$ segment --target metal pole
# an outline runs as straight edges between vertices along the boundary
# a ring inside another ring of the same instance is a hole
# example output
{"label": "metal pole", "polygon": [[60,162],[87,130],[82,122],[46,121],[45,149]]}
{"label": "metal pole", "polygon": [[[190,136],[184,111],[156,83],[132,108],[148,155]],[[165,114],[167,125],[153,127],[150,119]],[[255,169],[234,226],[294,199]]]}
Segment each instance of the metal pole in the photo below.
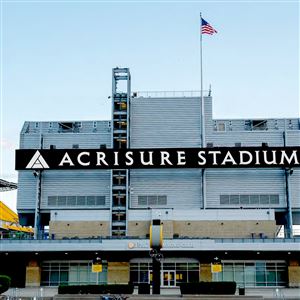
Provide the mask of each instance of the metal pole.
{"label": "metal pole", "polygon": [[[37,180],[36,189],[36,203],[35,207],[34,226],[34,239],[38,239],[38,235],[40,227],[40,212],[41,192],[41,183],[42,171],[40,170],[36,171],[34,171],[34,176],[35,176]],[[40,130],[39,128],[40,134],[40,149],[43,149],[43,137],[41,125],[40,123]]]}
{"label": "metal pole", "polygon": [[161,265],[160,261],[157,260],[155,256],[152,259],[152,294],[160,294],[160,285],[161,269]]}
{"label": "metal pole", "polygon": [[287,238],[293,238],[293,231],[292,212],[290,195],[290,183],[291,169],[287,168],[285,170],[286,194],[287,204],[287,227],[286,234]]}
{"label": "metal pole", "polygon": [[[292,215],[291,198],[290,179],[291,174],[292,170],[289,168],[285,168],[285,185],[286,193],[287,213],[287,219],[286,217],[287,225],[285,231],[285,237],[289,238],[293,238],[293,224]],[[283,137],[284,147],[286,147],[287,141],[286,122],[286,120],[284,120],[284,128]]]}
{"label": "metal pole", "polygon": [[[200,74],[201,88],[200,92],[201,108],[201,145],[203,149],[205,146],[205,115],[204,110],[203,89],[203,64],[202,37],[202,15],[200,11],[200,60]],[[206,175],[204,167],[202,170],[202,193],[203,209],[207,208],[206,207]]]}

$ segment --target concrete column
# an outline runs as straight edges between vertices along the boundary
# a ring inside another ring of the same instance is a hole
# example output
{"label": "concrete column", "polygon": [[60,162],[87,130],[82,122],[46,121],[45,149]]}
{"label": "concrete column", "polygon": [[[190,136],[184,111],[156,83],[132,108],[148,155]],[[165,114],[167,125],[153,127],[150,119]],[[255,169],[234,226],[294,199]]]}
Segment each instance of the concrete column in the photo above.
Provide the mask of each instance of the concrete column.
{"label": "concrete column", "polygon": [[130,270],[129,262],[108,262],[107,273],[107,278],[108,284],[128,284],[129,280]]}
{"label": "concrete column", "polygon": [[200,267],[200,281],[209,282],[213,281],[212,280],[211,264],[201,264]]}
{"label": "concrete column", "polygon": [[26,281],[25,286],[28,287],[39,287],[41,282],[41,269],[39,266],[37,261],[29,261],[28,265],[26,268]]}
{"label": "concrete column", "polygon": [[291,260],[290,262],[289,260],[288,273],[288,286],[292,288],[299,288],[300,286],[300,264],[299,260]]}

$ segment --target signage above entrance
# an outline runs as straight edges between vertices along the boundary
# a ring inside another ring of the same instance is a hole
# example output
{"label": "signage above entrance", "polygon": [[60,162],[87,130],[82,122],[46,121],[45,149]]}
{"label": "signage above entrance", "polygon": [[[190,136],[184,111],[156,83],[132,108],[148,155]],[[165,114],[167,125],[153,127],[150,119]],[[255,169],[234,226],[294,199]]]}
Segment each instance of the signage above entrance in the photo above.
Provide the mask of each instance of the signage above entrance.
{"label": "signage above entrance", "polygon": [[255,168],[278,167],[286,167],[291,168],[300,166],[300,147],[242,147],[238,148],[222,147],[215,147],[213,148],[177,148],[155,149],[48,149],[28,149],[16,150],[16,158],[15,165],[16,170],[69,169],[112,169],[165,168]]}

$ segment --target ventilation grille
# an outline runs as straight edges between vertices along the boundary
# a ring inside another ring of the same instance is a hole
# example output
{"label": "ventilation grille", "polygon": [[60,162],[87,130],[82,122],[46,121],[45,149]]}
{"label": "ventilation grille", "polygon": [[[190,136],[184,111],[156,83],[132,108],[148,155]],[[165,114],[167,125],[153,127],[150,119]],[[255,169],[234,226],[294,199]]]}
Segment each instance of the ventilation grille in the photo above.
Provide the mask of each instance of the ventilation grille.
{"label": "ventilation grille", "polygon": [[165,195],[147,195],[145,196],[138,196],[138,205],[143,206],[152,206],[163,205],[167,205],[167,196]]}
{"label": "ventilation grille", "polygon": [[53,206],[58,207],[65,206],[69,207],[70,206],[104,206],[105,204],[105,196],[48,196],[48,206]]}
{"label": "ventilation grille", "polygon": [[233,194],[231,195],[220,195],[220,204],[223,205],[260,205],[279,204],[279,195],[277,194],[258,194],[238,195]]}

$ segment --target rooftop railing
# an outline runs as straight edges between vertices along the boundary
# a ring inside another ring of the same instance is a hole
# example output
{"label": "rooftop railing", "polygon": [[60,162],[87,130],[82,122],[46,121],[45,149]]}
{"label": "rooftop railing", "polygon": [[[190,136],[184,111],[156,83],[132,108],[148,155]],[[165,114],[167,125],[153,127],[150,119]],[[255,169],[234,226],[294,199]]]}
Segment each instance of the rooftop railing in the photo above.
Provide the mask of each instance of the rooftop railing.
{"label": "rooftop railing", "polygon": [[[201,95],[201,91],[197,90],[194,90],[190,91],[141,91],[133,92],[133,98],[143,97],[144,98],[175,98],[194,97],[200,97]],[[203,90],[203,96],[208,96],[210,92],[211,91],[205,90]]]}

